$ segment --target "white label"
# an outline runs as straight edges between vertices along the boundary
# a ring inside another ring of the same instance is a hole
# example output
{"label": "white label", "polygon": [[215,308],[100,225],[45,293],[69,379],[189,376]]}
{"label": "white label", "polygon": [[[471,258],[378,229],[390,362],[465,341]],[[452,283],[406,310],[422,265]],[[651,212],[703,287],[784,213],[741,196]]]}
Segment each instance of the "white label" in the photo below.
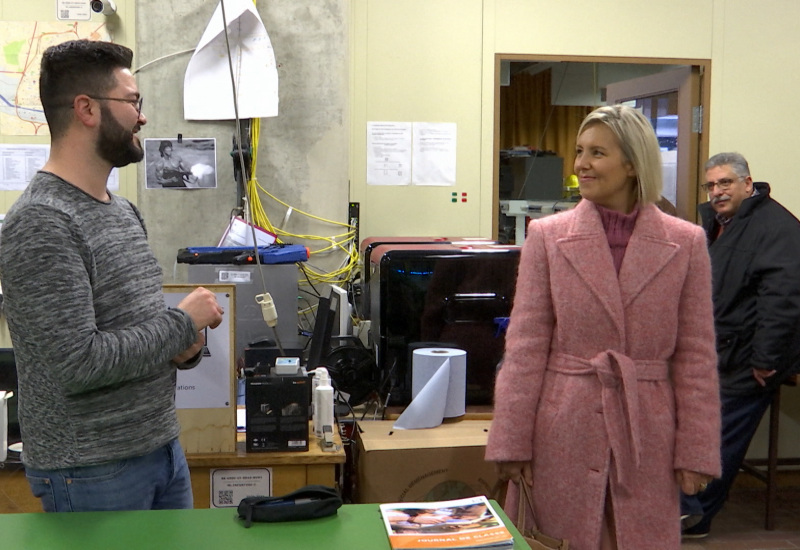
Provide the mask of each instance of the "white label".
{"label": "white label", "polygon": [[220,271],[218,276],[220,283],[251,283],[251,273],[248,271]]}
{"label": "white label", "polygon": [[89,21],[91,18],[91,7],[90,9],[91,0],[57,0],[57,16],[58,20],[66,20]]}
{"label": "white label", "polygon": [[252,496],[272,496],[272,468],[253,468],[249,469],[211,469],[211,508],[218,508],[237,507],[242,499]]}

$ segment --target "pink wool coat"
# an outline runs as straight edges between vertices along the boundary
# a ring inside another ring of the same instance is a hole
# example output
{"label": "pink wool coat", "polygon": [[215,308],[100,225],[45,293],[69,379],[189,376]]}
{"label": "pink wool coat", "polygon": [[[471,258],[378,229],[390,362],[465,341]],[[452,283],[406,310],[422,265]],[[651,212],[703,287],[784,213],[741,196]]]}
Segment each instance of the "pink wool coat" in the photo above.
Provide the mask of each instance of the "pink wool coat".
{"label": "pink wool coat", "polygon": [[[619,550],[680,549],[679,490],[673,471],[683,469],[720,475],[720,407],[712,311],[710,263],[704,234],[698,226],[662,213],[652,204],[641,209],[617,276],[599,213],[592,203],[584,199],[573,210],[531,222],[521,256],[515,300],[507,333],[505,358],[496,383],[494,413],[485,459],[492,461],[531,461],[534,480],[532,493],[537,524],[548,535],[569,539],[571,550],[598,550],[607,488],[612,502]],[[512,482],[505,507],[511,518],[517,517],[517,489]]]}

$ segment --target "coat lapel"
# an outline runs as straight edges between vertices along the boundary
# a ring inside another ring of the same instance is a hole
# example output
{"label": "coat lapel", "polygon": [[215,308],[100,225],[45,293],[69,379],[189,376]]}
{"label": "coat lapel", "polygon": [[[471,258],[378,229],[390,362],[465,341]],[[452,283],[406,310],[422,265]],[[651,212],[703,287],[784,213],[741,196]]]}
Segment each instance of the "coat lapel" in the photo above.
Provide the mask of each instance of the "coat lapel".
{"label": "coat lapel", "polygon": [[619,275],[620,289],[623,307],[629,306],[633,301],[653,279],[660,272],[665,268],[678,251],[678,245],[670,240],[655,206],[649,205],[640,211],[633,233],[627,247]]}
{"label": "coat lapel", "polygon": [[620,342],[624,341],[624,319],[620,287],[606,237],[599,214],[589,201],[583,200],[576,206],[574,221],[567,236],[557,240],[557,245],[579,276],[607,311],[620,336]]}

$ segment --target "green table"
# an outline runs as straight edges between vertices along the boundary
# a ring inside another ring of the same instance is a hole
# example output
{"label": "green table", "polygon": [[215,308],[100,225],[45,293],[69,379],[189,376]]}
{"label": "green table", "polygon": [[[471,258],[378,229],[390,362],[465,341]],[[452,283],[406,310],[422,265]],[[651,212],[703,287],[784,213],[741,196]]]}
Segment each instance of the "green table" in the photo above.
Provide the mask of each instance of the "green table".
{"label": "green table", "polygon": [[[47,514],[40,513],[0,514],[0,548],[27,550],[189,550],[241,550],[255,548],[262,550],[390,550],[388,538],[384,530],[377,504],[344,505],[335,516],[310,521],[277,523],[255,523],[248,529],[238,520],[235,508],[120,512],[94,512]],[[529,548],[497,504],[492,503],[516,538],[514,549]]]}

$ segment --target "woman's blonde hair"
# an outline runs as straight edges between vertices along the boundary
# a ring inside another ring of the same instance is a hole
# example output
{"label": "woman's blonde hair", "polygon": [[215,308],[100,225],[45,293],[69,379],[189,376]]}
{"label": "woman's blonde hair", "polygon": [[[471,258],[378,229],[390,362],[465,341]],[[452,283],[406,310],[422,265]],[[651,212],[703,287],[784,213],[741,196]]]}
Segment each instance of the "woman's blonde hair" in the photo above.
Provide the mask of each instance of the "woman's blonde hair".
{"label": "woman's blonde hair", "polygon": [[663,183],[660,147],[651,123],[639,110],[625,105],[610,105],[597,108],[586,117],[579,128],[578,135],[582,134],[589,125],[601,123],[609,128],[616,137],[618,142],[627,161],[631,163],[637,175],[637,190],[639,205],[654,204],[660,199]]}

